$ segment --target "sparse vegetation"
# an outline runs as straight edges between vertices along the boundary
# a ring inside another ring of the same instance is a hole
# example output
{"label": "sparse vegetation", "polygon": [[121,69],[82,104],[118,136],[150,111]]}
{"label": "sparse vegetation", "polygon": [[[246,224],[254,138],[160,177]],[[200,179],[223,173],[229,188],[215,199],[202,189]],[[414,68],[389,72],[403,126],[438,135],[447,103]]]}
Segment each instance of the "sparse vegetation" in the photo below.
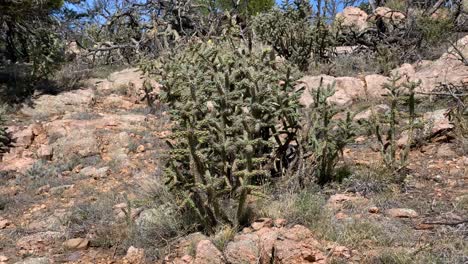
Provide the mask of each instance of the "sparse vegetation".
{"label": "sparse vegetation", "polygon": [[[287,262],[281,256],[298,253],[298,264],[302,260],[333,263],[464,263],[468,260],[466,236],[468,205],[463,176],[467,173],[468,133],[466,62],[465,9],[460,0],[428,2],[376,1],[367,2],[307,1],[287,1],[280,5],[270,0],[236,1],[148,1],[122,0],[56,1],[7,0],[0,8],[0,102],[7,102],[8,114],[0,108],[0,228],[0,260],[18,263],[27,256],[53,256],[52,262],[109,262],[117,259],[128,263],[161,262],[204,262],[203,254],[231,263],[249,250],[236,250],[254,242],[247,263]],[[66,243],[74,238],[88,243],[77,253]],[[363,9],[347,8],[357,4]]]}

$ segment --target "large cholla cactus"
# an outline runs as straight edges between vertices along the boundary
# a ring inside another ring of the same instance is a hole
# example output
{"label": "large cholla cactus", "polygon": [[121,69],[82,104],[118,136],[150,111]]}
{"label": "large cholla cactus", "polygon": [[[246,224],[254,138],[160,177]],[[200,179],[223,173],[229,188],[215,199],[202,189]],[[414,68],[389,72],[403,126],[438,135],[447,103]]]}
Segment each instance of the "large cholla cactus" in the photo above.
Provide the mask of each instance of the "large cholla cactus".
{"label": "large cholla cactus", "polygon": [[284,170],[286,153],[299,128],[299,100],[300,92],[294,89],[294,69],[286,63],[277,63],[272,51],[251,50],[240,40],[234,37],[225,37],[225,39],[192,44],[161,61],[143,66],[143,70],[157,75],[162,86],[161,100],[170,106],[171,115],[175,123],[169,142],[171,149],[166,168],[167,182],[180,200],[181,205],[194,210],[206,232],[210,233],[220,223],[236,225],[242,225],[249,210],[247,204],[249,195],[259,195],[259,185],[269,181],[271,177],[281,175]]}

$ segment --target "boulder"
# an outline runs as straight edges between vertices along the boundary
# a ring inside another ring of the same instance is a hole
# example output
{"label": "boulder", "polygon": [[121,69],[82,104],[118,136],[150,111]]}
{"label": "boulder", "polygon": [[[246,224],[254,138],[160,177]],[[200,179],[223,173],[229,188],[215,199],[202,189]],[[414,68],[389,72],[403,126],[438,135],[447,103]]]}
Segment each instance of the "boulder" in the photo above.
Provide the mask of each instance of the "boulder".
{"label": "boulder", "polygon": [[424,113],[423,117],[424,125],[426,130],[431,132],[432,136],[433,135],[440,133],[440,132],[452,129],[454,127],[453,125],[448,118],[447,115],[448,110],[446,109],[440,109],[438,110]]}
{"label": "boulder", "polygon": [[345,30],[360,31],[361,31],[369,27],[367,20],[368,20],[368,14],[359,8],[357,7],[348,6],[350,7],[347,7],[341,12],[336,15],[335,21],[337,21]]}
{"label": "boulder", "polygon": [[202,240],[197,244],[195,258],[193,264],[221,264],[225,263],[224,258],[222,254],[215,246],[210,240]]}
{"label": "boulder", "polygon": [[382,18],[382,20],[388,28],[393,29],[394,26],[398,26],[404,24],[406,18],[405,14],[399,11],[393,10],[387,7],[378,7],[374,12],[373,16],[372,16],[371,20],[375,20],[379,18]]}
{"label": "boulder", "polygon": [[147,79],[143,74],[138,68],[129,68],[121,71],[112,73],[108,78],[107,82],[105,81],[98,86],[98,89],[108,89],[114,91],[125,88],[127,93],[136,100],[134,102],[138,102],[144,97],[144,91],[143,86],[145,79],[149,81],[154,88],[153,93],[159,93],[160,87],[158,83],[151,79]]}
{"label": "boulder", "polygon": [[258,245],[258,241],[259,237],[254,234],[243,234],[235,236],[234,241],[229,242],[224,252],[226,259],[228,263],[236,264],[249,263],[256,263],[260,256],[260,250]]}
{"label": "boulder", "polygon": [[383,75],[376,74],[373,74],[365,76],[366,90],[366,94],[369,99],[374,98],[381,98],[383,94],[387,94],[383,86],[384,83],[388,82],[388,77],[383,76]]}
{"label": "boulder", "polygon": [[33,252],[45,250],[48,246],[52,245],[59,239],[63,237],[63,233],[59,232],[49,231],[44,232],[40,232],[17,239],[16,246],[19,250],[25,250],[29,252],[33,251]]}
{"label": "boulder", "polygon": [[322,264],[326,263],[326,256],[318,249],[312,244],[308,241],[300,242],[288,239],[276,241],[275,246],[274,253],[274,263],[289,264],[311,263]]}
{"label": "boulder", "polygon": [[335,77],[327,75],[321,75],[317,76],[305,76],[298,81],[297,89],[305,88],[303,93],[300,99],[300,103],[305,106],[308,106],[313,103],[314,100],[312,92],[319,88],[321,83],[323,89],[334,84],[335,94],[328,98],[328,102],[341,106],[348,105],[353,102],[361,99],[365,99],[365,93],[364,82],[358,78],[350,77]]}
{"label": "boulder", "polygon": [[19,111],[27,116],[35,117],[40,118],[48,117],[54,115],[58,115],[62,114],[66,112],[72,112],[85,111],[94,101],[94,91],[91,89],[84,90],[77,90],[66,92],[61,93],[56,95],[42,95],[35,99],[33,106],[25,106]]}
{"label": "boulder", "polygon": [[12,134],[11,136],[14,148],[15,147],[19,147],[28,148],[32,143],[34,138],[34,134],[32,129],[32,125],[25,128],[27,129],[20,130]]}

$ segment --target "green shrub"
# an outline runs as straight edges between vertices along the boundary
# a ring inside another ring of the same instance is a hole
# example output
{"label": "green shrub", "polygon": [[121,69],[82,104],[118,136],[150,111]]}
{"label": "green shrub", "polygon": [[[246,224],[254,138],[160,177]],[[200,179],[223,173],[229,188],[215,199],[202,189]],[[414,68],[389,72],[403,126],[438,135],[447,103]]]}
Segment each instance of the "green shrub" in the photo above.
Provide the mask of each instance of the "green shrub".
{"label": "green shrub", "polygon": [[416,18],[416,25],[418,29],[422,35],[422,39],[428,44],[426,45],[432,46],[438,44],[447,40],[450,35],[454,32],[454,25],[451,19],[447,18],[434,18],[427,16],[422,15]]}
{"label": "green shrub", "polygon": [[232,26],[226,30],[227,36],[219,40],[192,44],[174,53],[167,59],[142,67],[146,71],[151,70],[161,76],[160,82],[162,86],[161,99],[169,105],[172,118],[174,122],[173,132],[169,141],[171,150],[166,166],[167,181],[181,205],[196,212],[204,230],[210,234],[218,224],[239,225],[245,224],[250,211],[246,204],[250,195],[260,195],[258,186],[269,181],[272,176],[281,176],[286,153],[295,137],[299,122],[299,107],[298,99],[301,92],[294,89],[294,68],[287,63],[277,63],[273,52],[268,50],[249,50],[243,41],[231,36],[236,36],[239,28]]}

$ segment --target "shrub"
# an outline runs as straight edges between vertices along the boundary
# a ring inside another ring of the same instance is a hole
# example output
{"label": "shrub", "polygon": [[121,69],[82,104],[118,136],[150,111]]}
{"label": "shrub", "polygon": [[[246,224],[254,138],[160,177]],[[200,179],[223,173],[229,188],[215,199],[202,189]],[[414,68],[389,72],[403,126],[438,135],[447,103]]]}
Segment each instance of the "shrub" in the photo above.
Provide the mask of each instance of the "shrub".
{"label": "shrub", "polygon": [[268,50],[251,50],[242,40],[232,37],[238,34],[236,25],[226,29],[227,35],[220,40],[192,44],[171,55],[168,60],[163,60],[151,65],[144,66],[145,72],[150,70],[161,75],[160,82],[162,86],[161,99],[169,105],[172,118],[175,123],[169,143],[171,149],[166,165],[167,182],[177,197],[180,205],[196,212],[203,229],[208,233],[213,233],[216,226],[223,224],[238,226],[244,224],[250,212],[246,203],[250,195],[259,195],[258,186],[276,176],[281,176],[286,153],[298,130],[300,92],[293,89],[295,68],[286,63],[277,63],[273,52]]}
{"label": "shrub", "polygon": [[427,16],[421,15],[416,18],[416,25],[419,31],[421,32],[423,40],[430,46],[436,45],[447,40],[447,39],[454,31],[454,25],[451,19],[447,18],[434,18]]}

